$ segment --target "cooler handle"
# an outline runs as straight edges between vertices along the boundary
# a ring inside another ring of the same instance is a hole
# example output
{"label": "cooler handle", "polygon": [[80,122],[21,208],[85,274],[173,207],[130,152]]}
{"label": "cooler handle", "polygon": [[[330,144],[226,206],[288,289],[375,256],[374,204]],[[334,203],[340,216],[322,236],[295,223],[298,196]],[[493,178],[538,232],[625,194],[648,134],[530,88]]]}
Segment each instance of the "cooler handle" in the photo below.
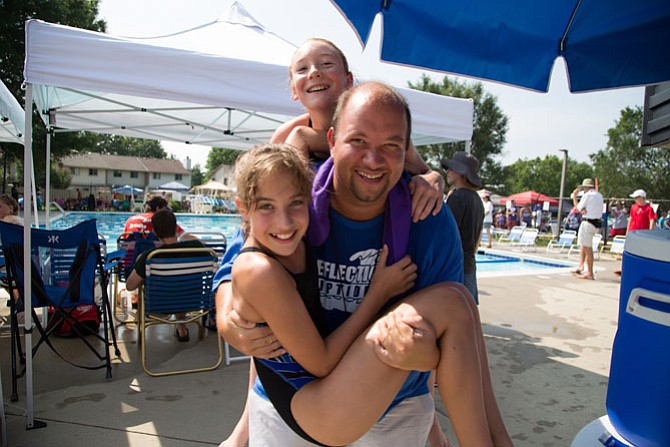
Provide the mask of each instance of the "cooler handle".
{"label": "cooler handle", "polygon": [[630,293],[626,309],[627,312],[638,317],[654,323],[670,327],[670,313],[657,310],[646,307],[640,304],[639,300],[642,297],[669,304],[670,304],[670,295],[658,292],[651,291],[643,288],[633,288]]}

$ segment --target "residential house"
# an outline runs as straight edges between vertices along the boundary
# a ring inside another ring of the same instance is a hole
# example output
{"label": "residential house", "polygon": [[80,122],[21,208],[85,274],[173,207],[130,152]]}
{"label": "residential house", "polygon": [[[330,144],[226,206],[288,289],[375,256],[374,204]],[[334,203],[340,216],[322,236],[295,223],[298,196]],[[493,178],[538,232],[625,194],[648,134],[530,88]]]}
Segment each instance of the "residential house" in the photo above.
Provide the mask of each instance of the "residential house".
{"label": "residential house", "polygon": [[221,183],[226,186],[230,187],[234,191],[236,186],[234,172],[234,165],[230,164],[221,164],[214,172],[210,178]]}
{"label": "residential house", "polygon": [[72,174],[71,188],[84,187],[92,191],[107,188],[113,188],[125,185],[130,185],[146,190],[156,189],[161,185],[172,181],[176,181],[190,187],[191,183],[191,172],[184,167],[181,161],[173,159],[160,159],[92,153],[87,153],[65,157],[60,160],[60,165],[70,170]]}

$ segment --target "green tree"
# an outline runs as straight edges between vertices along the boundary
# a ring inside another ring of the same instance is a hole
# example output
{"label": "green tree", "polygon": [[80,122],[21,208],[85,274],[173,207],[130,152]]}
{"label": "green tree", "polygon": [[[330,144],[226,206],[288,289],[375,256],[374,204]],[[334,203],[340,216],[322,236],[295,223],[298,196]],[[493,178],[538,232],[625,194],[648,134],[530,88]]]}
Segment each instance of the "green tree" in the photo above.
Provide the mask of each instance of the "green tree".
{"label": "green tree", "polygon": [[200,185],[204,183],[204,176],[203,172],[202,172],[199,164],[196,164],[191,170],[191,185],[194,186]]}
{"label": "green tree", "polygon": [[627,197],[634,189],[643,188],[651,198],[660,199],[667,199],[670,191],[670,151],[666,148],[640,147],[640,140],[642,131],[643,113],[640,106],[624,108],[614,126],[607,131],[608,139],[606,147],[591,155],[595,170],[595,174],[600,180],[601,190],[606,197]]}
{"label": "green tree", "polygon": [[242,151],[233,149],[222,148],[218,147],[214,147],[209,151],[206,167],[207,171],[205,176],[209,178],[222,164],[226,164],[233,165],[238,157]]}
{"label": "green tree", "polygon": [[146,139],[142,139],[115,135],[96,135],[97,140],[96,144],[90,151],[116,155],[144,157],[162,159],[168,158],[167,154],[161,145],[159,141]]}
{"label": "green tree", "polygon": [[[558,197],[560,193],[560,187],[562,168],[562,159],[555,155],[548,155],[543,158],[537,157],[533,159],[521,159],[510,165],[504,167],[503,171],[504,185],[498,192],[504,195],[508,195],[529,190],[533,190],[547,195],[551,197]],[[582,163],[569,158],[567,165],[564,197],[568,197],[576,185],[580,184],[583,178],[593,177],[593,168],[587,163]]]}
{"label": "green tree", "polygon": [[68,168],[63,168],[56,165],[51,165],[51,175],[50,182],[52,187],[58,189],[67,189],[70,185],[72,178],[72,174]]}
{"label": "green tree", "polygon": [[[99,0],[0,0],[0,9],[0,78],[19,101],[23,103],[23,93],[21,89],[25,54],[25,20],[33,18],[95,31],[105,32],[106,22],[97,18]],[[46,135],[44,126],[38,115],[34,113],[33,122],[33,141],[34,161],[37,185],[44,184]],[[52,145],[51,150],[52,156],[56,158],[79,148],[91,148],[84,145],[91,141],[84,133],[79,132],[59,135]],[[21,160],[23,151],[20,146],[2,144],[4,155],[10,160],[14,159]]]}
{"label": "green tree", "polygon": [[[410,88],[416,89],[438,94],[460,98],[471,98],[474,102],[474,126],[470,149],[480,162],[480,176],[485,185],[496,185],[500,183],[502,167],[497,159],[502,153],[508,127],[508,119],[497,104],[497,97],[484,91],[483,85],[479,82],[470,84],[451,79],[445,76],[441,83],[432,81],[430,77],[424,74],[417,83],[408,82]],[[457,151],[465,150],[465,142],[423,146],[417,149],[427,163],[434,169],[440,168],[439,161],[443,158],[449,158]]]}

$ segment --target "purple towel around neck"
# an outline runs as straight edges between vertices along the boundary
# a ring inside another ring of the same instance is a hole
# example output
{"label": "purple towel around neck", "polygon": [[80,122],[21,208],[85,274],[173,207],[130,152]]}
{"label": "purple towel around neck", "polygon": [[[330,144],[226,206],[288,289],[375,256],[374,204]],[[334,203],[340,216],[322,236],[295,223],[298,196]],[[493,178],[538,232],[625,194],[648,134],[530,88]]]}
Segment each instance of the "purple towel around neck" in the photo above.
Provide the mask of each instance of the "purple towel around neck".
{"label": "purple towel around neck", "polygon": [[[385,212],[383,242],[388,245],[389,249],[388,265],[398,261],[406,254],[408,245],[411,222],[411,198],[406,181],[402,178],[389,193]],[[330,205],[330,192],[333,182],[334,165],[331,157],[323,163],[317,172],[312,189],[312,200],[310,206],[310,222],[307,234],[308,240],[313,246],[322,245],[327,239],[330,229],[329,209]]]}

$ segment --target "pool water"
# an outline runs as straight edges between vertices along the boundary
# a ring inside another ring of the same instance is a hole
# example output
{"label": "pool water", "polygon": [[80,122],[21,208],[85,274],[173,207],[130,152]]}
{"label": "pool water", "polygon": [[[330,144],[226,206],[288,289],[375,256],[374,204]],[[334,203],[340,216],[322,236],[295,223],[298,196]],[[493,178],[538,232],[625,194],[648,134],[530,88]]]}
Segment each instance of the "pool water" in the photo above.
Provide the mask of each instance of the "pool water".
{"label": "pool water", "polygon": [[477,272],[477,277],[508,275],[511,273],[515,274],[546,273],[566,270],[574,265],[549,259],[545,259],[523,255],[516,256],[507,254],[495,254],[488,252],[479,252],[476,254]]}
{"label": "pool water", "polygon": [[[66,216],[53,219],[50,225],[50,229],[66,229],[86,220],[97,219],[98,232],[106,238],[108,251],[116,250],[116,242],[124,227],[127,219],[135,213],[116,212],[104,213],[68,212]],[[176,213],[178,223],[186,232],[219,232],[224,234],[229,241],[233,238],[239,226],[241,219],[240,215],[207,214],[209,215]]]}
{"label": "pool water", "polygon": [[[477,253],[476,257],[478,277],[539,273],[557,271],[563,271],[573,265],[570,264],[523,255],[516,256],[507,254],[492,253],[487,251],[485,255],[482,251]],[[122,233],[126,220],[134,213],[124,213],[116,212],[106,213],[70,212],[64,217],[59,217],[52,219],[50,227],[54,229],[62,229],[69,228],[83,221],[91,219],[97,219],[98,232],[106,238],[108,251],[115,250],[118,236]],[[178,224],[188,232],[222,232],[230,243],[238,228],[242,218],[238,215],[210,214],[188,214],[176,213]]]}

